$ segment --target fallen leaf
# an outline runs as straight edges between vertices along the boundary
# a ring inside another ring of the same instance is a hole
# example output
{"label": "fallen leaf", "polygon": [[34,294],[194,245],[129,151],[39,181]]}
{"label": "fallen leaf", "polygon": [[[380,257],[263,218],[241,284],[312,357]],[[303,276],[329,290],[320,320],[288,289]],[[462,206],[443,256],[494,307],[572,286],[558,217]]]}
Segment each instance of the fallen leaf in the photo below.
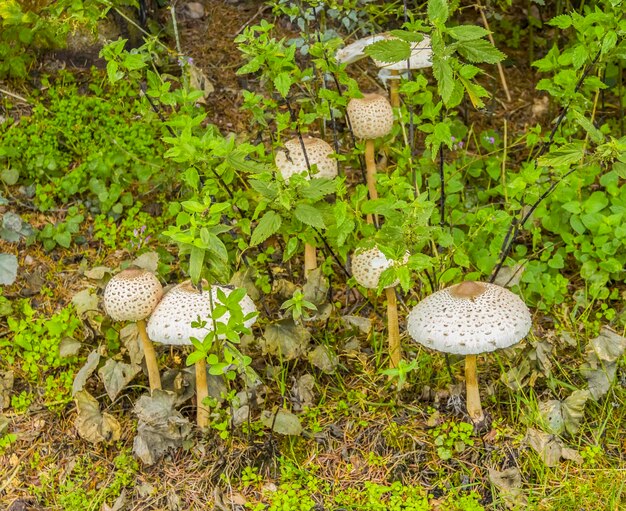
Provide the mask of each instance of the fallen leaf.
{"label": "fallen leaf", "polygon": [[7,433],[10,422],[8,418],[4,415],[0,413],[0,437],[4,436]]}
{"label": "fallen leaf", "polygon": [[259,341],[264,354],[267,354],[280,357],[286,361],[292,360],[298,358],[306,353],[311,335],[309,331],[300,325],[296,325],[291,319],[285,319],[269,325],[266,327],[263,338]]}
{"label": "fallen leaf", "polygon": [[247,295],[254,301],[258,301],[261,297],[261,293],[254,283],[253,276],[253,271],[251,268],[247,268],[244,270],[240,270],[234,273],[230,280],[229,284],[237,288],[245,288]]}
{"label": "fallen leaf", "polygon": [[72,298],[72,303],[75,307],[78,315],[82,315],[88,312],[97,311],[99,310],[99,300],[98,296],[91,292],[94,290],[87,288],[75,294]]}
{"label": "fallen leaf", "polygon": [[136,323],[133,322],[126,325],[121,329],[119,334],[121,342],[127,350],[131,363],[138,365],[140,365],[144,357],[142,346],[139,337],[139,331]]}
{"label": "fallen leaf", "polygon": [[311,302],[317,307],[318,307],[327,302],[327,294],[329,289],[328,280],[322,273],[322,268],[319,267],[307,273],[306,282],[303,287],[303,296],[305,300]]}
{"label": "fallen leaf", "polygon": [[295,402],[294,406],[299,411],[307,407],[313,406],[315,398],[315,378],[310,374],[304,374],[294,383],[292,390],[292,395]]}
{"label": "fallen leaf", "polygon": [[275,414],[267,410],[264,410],[261,415],[261,421],[265,427],[272,429],[275,432],[282,435],[286,435],[297,436],[301,434],[303,430],[299,419],[289,411],[281,409]]}
{"label": "fallen leaf", "polygon": [[340,317],[345,324],[349,326],[358,328],[362,333],[367,334],[371,329],[371,321],[370,319],[357,316],[349,315],[345,315]]}
{"label": "fallen leaf", "polygon": [[558,400],[549,400],[544,402],[539,402],[539,411],[544,421],[547,432],[553,434],[560,434],[564,429],[564,425],[561,402]]}
{"label": "fallen leaf", "polygon": [[311,364],[327,374],[334,373],[338,365],[338,357],[330,348],[324,345],[319,345],[308,354],[308,359]]}
{"label": "fallen leaf", "polygon": [[556,400],[550,400],[539,404],[539,410],[545,422],[549,433],[556,434],[560,434],[564,431],[572,435],[576,434],[583,417],[585,405],[590,396],[589,390],[576,390],[569,397],[562,401]]}
{"label": "fallen leaf", "polygon": [[126,505],[126,489],[124,488],[119,495],[111,507],[104,503],[102,505],[101,511],[122,511]]}
{"label": "fallen leaf", "polygon": [[597,356],[599,360],[606,362],[614,362],[620,358],[626,349],[626,338],[618,334],[612,330],[603,326],[598,336],[590,341],[590,346]]}
{"label": "fallen leaf", "polygon": [[0,285],[10,285],[14,283],[17,277],[18,263],[17,258],[14,254],[10,254],[0,253]]}
{"label": "fallen leaf", "polygon": [[594,353],[592,352],[585,363],[582,364],[579,369],[583,377],[587,379],[588,385],[588,389],[592,398],[597,401],[603,397],[608,392],[615,377],[617,369],[616,363],[609,363],[601,364]]}
{"label": "fallen leaf", "polygon": [[111,269],[105,266],[98,266],[84,272],[84,275],[88,278],[94,280],[102,280],[107,273],[112,273]]}
{"label": "fallen leaf", "polygon": [[171,369],[166,371],[161,378],[162,389],[174,393],[176,397],[175,406],[179,406],[191,398],[195,392],[195,373],[189,368],[184,369]]}
{"label": "fallen leaf", "polygon": [[80,350],[83,344],[79,341],[70,337],[64,337],[59,344],[59,357],[64,358],[69,357],[77,355]]}
{"label": "fallen leaf", "polygon": [[494,283],[503,287],[512,287],[518,285],[525,270],[525,266],[521,264],[516,264],[513,266],[503,266],[498,273],[494,282]]}
{"label": "fallen leaf", "polygon": [[158,268],[159,256],[157,252],[153,251],[149,251],[142,254],[133,260],[131,264],[140,268],[148,271],[156,274]]}
{"label": "fallen leaf", "polygon": [[0,410],[4,409],[9,407],[11,401],[10,399],[10,395],[14,385],[14,375],[13,371],[9,370],[9,371],[0,372]]}
{"label": "fallen leaf", "polygon": [[81,390],[74,395],[78,412],[78,416],[75,424],[78,432],[81,437],[86,440],[93,443],[106,442],[114,442],[119,440],[121,432],[121,426],[114,417],[107,413],[101,413],[99,404],[95,398],[85,391]]}
{"label": "fallen leaf", "polygon": [[529,428],[527,432],[526,439],[527,442],[539,456],[547,467],[552,467],[558,465],[562,451],[562,445],[556,436],[537,430],[533,428]]}
{"label": "fallen leaf", "polygon": [[529,376],[531,370],[530,367],[530,362],[525,357],[520,363],[510,368],[507,372],[502,374],[500,380],[513,391],[518,391],[524,388],[527,384],[526,378]]}
{"label": "fallen leaf", "polygon": [[177,397],[173,393],[161,390],[156,390],[150,395],[141,396],[133,409],[139,420],[137,432],[133,445],[133,453],[147,465],[153,465],[168,449],[181,447],[184,439],[189,435],[191,428],[189,421],[173,408]]}
{"label": "fallen leaf", "polygon": [[128,364],[110,359],[108,359],[104,365],[97,371],[104,384],[105,389],[112,402],[117,396],[124,388],[141,370],[140,366],[132,364]]}
{"label": "fallen leaf", "polygon": [[100,354],[94,350],[88,355],[87,360],[81,369],[77,373],[74,379],[72,390],[72,395],[75,396],[78,392],[82,391],[86,382],[90,375],[94,372],[98,365],[100,360]]}
{"label": "fallen leaf", "polygon": [[204,72],[199,68],[192,64],[187,65],[190,83],[190,88],[203,91],[203,97],[196,100],[199,103],[206,104],[206,99],[210,94],[214,92],[214,86]]}
{"label": "fallen leaf", "polygon": [[500,472],[494,469],[489,469],[489,478],[492,484],[499,490],[504,501],[508,508],[518,508],[527,506],[527,500],[522,491],[522,477],[518,467],[511,467]]}

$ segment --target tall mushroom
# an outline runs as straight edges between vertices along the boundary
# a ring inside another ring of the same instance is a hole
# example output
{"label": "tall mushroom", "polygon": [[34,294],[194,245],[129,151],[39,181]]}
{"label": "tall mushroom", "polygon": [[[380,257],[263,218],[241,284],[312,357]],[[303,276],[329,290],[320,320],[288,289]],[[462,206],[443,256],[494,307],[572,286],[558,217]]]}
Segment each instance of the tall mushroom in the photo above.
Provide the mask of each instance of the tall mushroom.
{"label": "tall mushroom", "polygon": [[[332,179],[337,176],[338,170],[337,160],[331,157],[334,152],[331,146],[323,140],[315,137],[302,137],[302,141],[298,137],[285,142],[284,149],[277,152],[275,159],[275,163],[284,180],[288,182],[292,175],[306,172],[306,179],[313,177]],[[304,267],[305,275],[317,268],[316,249],[313,245],[305,243]],[[314,164],[317,168],[318,173],[312,176],[310,171]]]}
{"label": "tall mushroom", "polygon": [[520,297],[503,287],[488,283],[465,281],[432,294],[417,304],[409,314],[407,320],[407,330],[413,339],[424,346],[446,353],[465,355],[465,366],[467,405],[468,414],[474,423],[480,423],[484,419],[478,387],[476,364],[478,354],[489,352],[514,345],[526,336],[531,328],[532,322],[529,310]]}
{"label": "tall mushroom", "polygon": [[[147,330],[154,342],[170,345],[192,345],[191,337],[202,341],[213,328],[213,324],[210,318],[214,306],[220,303],[217,296],[217,290],[221,289],[227,296],[232,291],[228,288],[217,286],[211,286],[210,290],[197,290],[190,281],[186,281],[171,289],[163,298],[152,314],[148,322]],[[197,423],[200,428],[208,427],[209,409],[203,402],[208,395],[208,389],[206,373],[206,360],[202,358],[195,363],[197,403]],[[240,303],[244,316],[256,311],[256,307],[250,298],[246,294]],[[199,319],[207,323],[202,327],[194,327],[190,325]],[[227,324],[230,317],[228,311],[218,320]],[[245,321],[244,326],[249,328],[256,321],[252,318]]]}
{"label": "tall mushroom", "polygon": [[154,347],[149,338],[146,331],[146,320],[158,304],[164,292],[159,281],[151,272],[141,269],[127,269],[117,274],[110,280],[105,288],[103,300],[105,311],[114,321],[134,321],[137,325],[146,363],[151,391],[161,388],[160,376]]}
{"label": "tall mushroom", "polygon": [[[369,289],[374,289],[378,288],[379,281],[383,272],[394,265],[400,265],[405,264],[408,260],[408,253],[405,257],[403,261],[395,261],[388,259],[377,246],[369,249],[357,249],[351,259],[351,266],[352,274],[356,281],[362,286]],[[390,367],[394,368],[397,367],[402,357],[400,342],[396,295],[394,287],[398,284],[398,280],[385,289],[387,304],[387,310],[390,363]]]}
{"label": "tall mushroom", "polygon": [[[387,98],[379,94],[366,94],[361,98],[352,98],[347,105],[347,113],[351,127],[356,138],[365,139],[365,156],[367,185],[370,199],[374,200],[378,198],[376,187],[375,139],[383,137],[390,133],[393,126],[393,110]],[[373,223],[373,216],[368,214],[367,219],[368,223]]]}

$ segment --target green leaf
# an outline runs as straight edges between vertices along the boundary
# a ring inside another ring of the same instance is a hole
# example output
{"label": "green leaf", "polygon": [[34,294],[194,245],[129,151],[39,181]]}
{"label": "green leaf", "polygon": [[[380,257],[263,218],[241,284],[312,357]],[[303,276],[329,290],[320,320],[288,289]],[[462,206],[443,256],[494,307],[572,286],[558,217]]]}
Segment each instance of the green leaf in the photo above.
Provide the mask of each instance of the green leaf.
{"label": "green leaf", "polygon": [[433,23],[444,23],[448,20],[449,12],[448,4],[447,0],[428,0],[428,7],[427,11],[429,20]]}
{"label": "green leaf", "polygon": [[572,24],[572,19],[568,14],[564,14],[555,17],[548,21],[548,25],[555,26],[561,29],[565,29],[569,28]]}
{"label": "green leaf", "polygon": [[188,355],[186,359],[186,365],[189,366],[194,364],[205,357],[204,353],[199,351],[195,351]]}
{"label": "green leaf", "polygon": [[585,131],[589,136],[594,143],[599,144],[604,141],[604,135],[599,129],[595,127],[593,123],[583,115],[576,111],[572,111],[573,116],[574,116],[576,121]]}
{"label": "green leaf", "polygon": [[482,63],[495,64],[505,59],[506,55],[493,46],[489,41],[478,39],[480,40],[466,41],[457,47],[458,53],[472,63]]}
{"label": "green leaf", "polygon": [[411,54],[411,48],[408,42],[397,39],[393,40],[382,40],[369,45],[365,49],[365,53],[369,56],[377,60],[387,63],[394,63],[409,59]]}
{"label": "green leaf", "polygon": [[459,25],[461,26],[454,27],[447,29],[447,31],[451,37],[459,41],[470,41],[480,39],[485,36],[489,34],[489,31],[482,27],[474,25]]}
{"label": "green leaf", "polygon": [[189,274],[192,281],[195,285],[199,282],[201,274],[204,261],[205,254],[205,250],[192,245],[191,249],[189,267]]}
{"label": "green leaf", "polygon": [[294,211],[295,217],[303,223],[310,226],[320,229],[326,228],[321,213],[318,209],[311,205],[307,204],[298,204]]}
{"label": "green leaf", "polygon": [[435,59],[433,62],[433,73],[438,83],[438,90],[443,102],[447,104],[451,97],[454,89],[454,85],[453,72],[452,68],[448,62],[440,59]]}
{"label": "green leaf", "polygon": [[268,211],[261,219],[257,225],[257,226],[252,234],[250,243],[252,247],[261,243],[278,231],[282,223],[282,219],[275,211]]}
{"label": "green leaf", "polygon": [[548,154],[541,157],[538,161],[538,165],[550,167],[565,166],[580,162],[583,156],[584,150],[584,143],[581,141],[566,144],[553,151]]}
{"label": "green leaf", "polygon": [[285,71],[278,74],[274,79],[274,85],[276,89],[284,98],[288,96],[290,88],[293,82],[290,73]]}

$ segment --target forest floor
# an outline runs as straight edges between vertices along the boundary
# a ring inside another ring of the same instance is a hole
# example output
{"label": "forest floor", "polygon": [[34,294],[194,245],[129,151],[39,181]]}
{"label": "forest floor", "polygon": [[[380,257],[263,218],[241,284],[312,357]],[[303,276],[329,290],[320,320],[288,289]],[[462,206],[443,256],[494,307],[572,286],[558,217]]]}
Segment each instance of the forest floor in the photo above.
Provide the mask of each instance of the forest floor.
{"label": "forest floor", "polygon": [[[431,385],[417,386],[410,381],[400,390],[379,372],[385,341],[382,303],[375,307],[360,301],[353,312],[372,321],[372,328],[353,328],[341,338],[331,338],[338,355],[337,369],[328,375],[305,361],[254,361],[254,368],[268,380],[250,405],[251,415],[286,404],[297,413],[304,430],[298,437],[273,434],[247,419],[240,428],[190,433],[178,447],[150,466],[134,459],[132,452],[138,421],[132,411],[137,398],[146,390],[147,378],[143,373],[113,401],[106,401],[104,387],[94,380],[87,387],[119,425],[119,438],[113,443],[89,443],[78,434],[76,405],[64,396],[54,404],[55,378],[73,378],[90,349],[82,349],[70,368],[34,385],[25,375],[19,359],[0,364],[0,413],[0,493],[0,509],[11,511],[66,510],[70,511],[227,510],[449,510],[512,509],[614,511],[626,508],[626,375],[623,364],[616,370],[616,382],[605,399],[588,405],[577,434],[568,439],[543,433],[534,426],[538,411],[534,396],[547,392],[546,369],[558,379],[570,364],[579,365],[588,339],[587,327],[573,324],[569,338],[553,327],[567,322],[568,304],[551,316],[538,314],[529,340],[503,355],[481,357],[478,365],[489,423],[481,432],[468,431],[462,396],[463,359],[452,357],[449,369],[441,356],[426,353],[403,335],[402,342],[407,358],[420,356],[420,367],[433,376]],[[0,241],[0,251],[17,254],[21,268],[16,283],[3,289],[3,297],[15,302],[26,299],[35,313],[30,318],[56,318],[56,329],[72,323],[61,314],[69,303],[83,308],[82,321],[71,328],[85,346],[101,342],[102,313],[74,297],[87,288],[101,295],[105,275],[133,257],[123,241],[112,249],[93,237],[93,219],[87,219],[80,231],[86,238],[83,244],[46,252],[37,244],[26,247]],[[215,90],[206,97],[207,120],[225,133],[248,132],[251,119],[241,112],[243,78],[235,73],[243,61],[232,40],[248,24],[275,20],[270,9],[258,1],[207,1],[202,19],[179,18],[182,51],[203,71]],[[510,57],[504,68],[512,100],[507,102],[494,67],[484,84],[495,96],[484,110],[466,112],[465,124],[502,130],[504,118],[510,134],[518,134],[536,123],[547,124],[557,111],[534,91],[535,77],[528,63],[516,59],[517,50],[502,48]],[[66,209],[40,213],[16,187],[6,190],[18,213],[35,228],[65,217]],[[522,351],[535,359],[524,386],[506,378]],[[181,354],[164,350],[160,355],[165,366],[181,371],[185,366]],[[363,85],[374,84],[374,73],[363,63],[352,70]],[[45,58],[43,67],[55,65],[81,73],[72,67],[76,57]],[[334,323],[320,322],[316,326],[316,342],[334,336]],[[191,399],[179,411],[193,424],[196,409]],[[31,319],[31,335],[57,335]],[[0,337],[14,335],[5,315],[0,320]],[[155,195],[155,212],[164,207],[163,198]],[[294,28],[281,21],[286,36]],[[29,97],[28,87],[17,93]]]}

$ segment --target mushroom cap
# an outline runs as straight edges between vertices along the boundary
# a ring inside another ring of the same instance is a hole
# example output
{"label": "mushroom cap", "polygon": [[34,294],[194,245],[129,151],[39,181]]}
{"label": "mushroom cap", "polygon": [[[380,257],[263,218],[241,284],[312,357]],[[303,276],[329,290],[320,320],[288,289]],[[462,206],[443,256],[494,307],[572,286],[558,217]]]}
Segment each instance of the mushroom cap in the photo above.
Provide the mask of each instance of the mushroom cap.
{"label": "mushroom cap", "polygon": [[[217,290],[221,289],[228,296],[232,290],[225,287],[215,285],[210,288],[211,299],[207,290],[200,291],[193,286],[190,281],[186,281],[171,289],[163,298],[150,317],[147,326],[147,333],[152,341],[169,345],[190,345],[192,337],[201,340],[214,328],[210,319],[211,311],[211,300],[216,304],[220,303],[217,296]],[[246,294],[240,303],[244,316],[257,310],[252,300]],[[198,317],[207,323],[204,327],[191,327],[192,322],[197,321]],[[227,323],[231,315],[227,311],[218,321]],[[255,322],[255,317],[245,321],[244,325],[248,328]]]}
{"label": "mushroom cap", "polygon": [[488,283],[467,281],[433,293],[417,304],[409,314],[407,320],[407,330],[415,341],[427,347],[443,352],[463,355],[484,353],[514,345],[527,335],[532,325],[530,311],[520,297],[503,287]]}
{"label": "mushroom cap", "polygon": [[[338,172],[338,167],[337,160],[329,156],[334,153],[333,148],[326,142],[321,139],[313,137],[303,137],[302,139],[310,166],[317,165],[318,173],[314,177],[326,178],[331,179],[337,176]],[[299,138],[295,138],[288,141],[284,144],[284,150],[278,151],[275,158],[275,162],[277,167],[285,181],[289,181],[290,177],[294,174],[306,172],[306,179],[310,178],[304,153]]]}
{"label": "mushroom cap", "polygon": [[114,321],[138,321],[147,318],[156,307],[163,294],[163,289],[161,283],[151,272],[141,269],[127,269],[114,276],[108,283],[104,291],[103,304],[106,312]]}
{"label": "mushroom cap", "polygon": [[[432,50],[430,37],[425,35],[422,41],[415,43],[411,43],[411,54],[408,60],[408,69],[421,69],[423,68],[432,67]],[[390,63],[372,59],[376,66],[383,69],[392,70],[403,71],[407,69],[407,60]],[[390,40],[397,39],[397,38],[385,34],[385,39]]]}
{"label": "mushroom cap", "polygon": [[366,57],[365,48],[370,45],[378,41],[386,39],[386,34],[378,34],[376,35],[370,35],[357,40],[342,48],[336,51],[335,58],[339,63],[350,64]]}
{"label": "mushroom cap", "polygon": [[391,132],[394,120],[392,107],[388,99],[380,94],[371,93],[363,95],[363,98],[354,98],[350,100],[347,106],[347,112],[354,135],[360,139],[372,140],[380,137],[384,137]]}
{"label": "mushroom cap", "polygon": [[[366,288],[373,289],[378,288],[380,278],[383,272],[394,265],[402,265],[407,263],[409,255],[407,252],[402,261],[395,261],[387,258],[377,247],[367,249],[357,249],[351,259],[351,271],[357,283]],[[397,280],[388,287],[394,287],[400,282]]]}

